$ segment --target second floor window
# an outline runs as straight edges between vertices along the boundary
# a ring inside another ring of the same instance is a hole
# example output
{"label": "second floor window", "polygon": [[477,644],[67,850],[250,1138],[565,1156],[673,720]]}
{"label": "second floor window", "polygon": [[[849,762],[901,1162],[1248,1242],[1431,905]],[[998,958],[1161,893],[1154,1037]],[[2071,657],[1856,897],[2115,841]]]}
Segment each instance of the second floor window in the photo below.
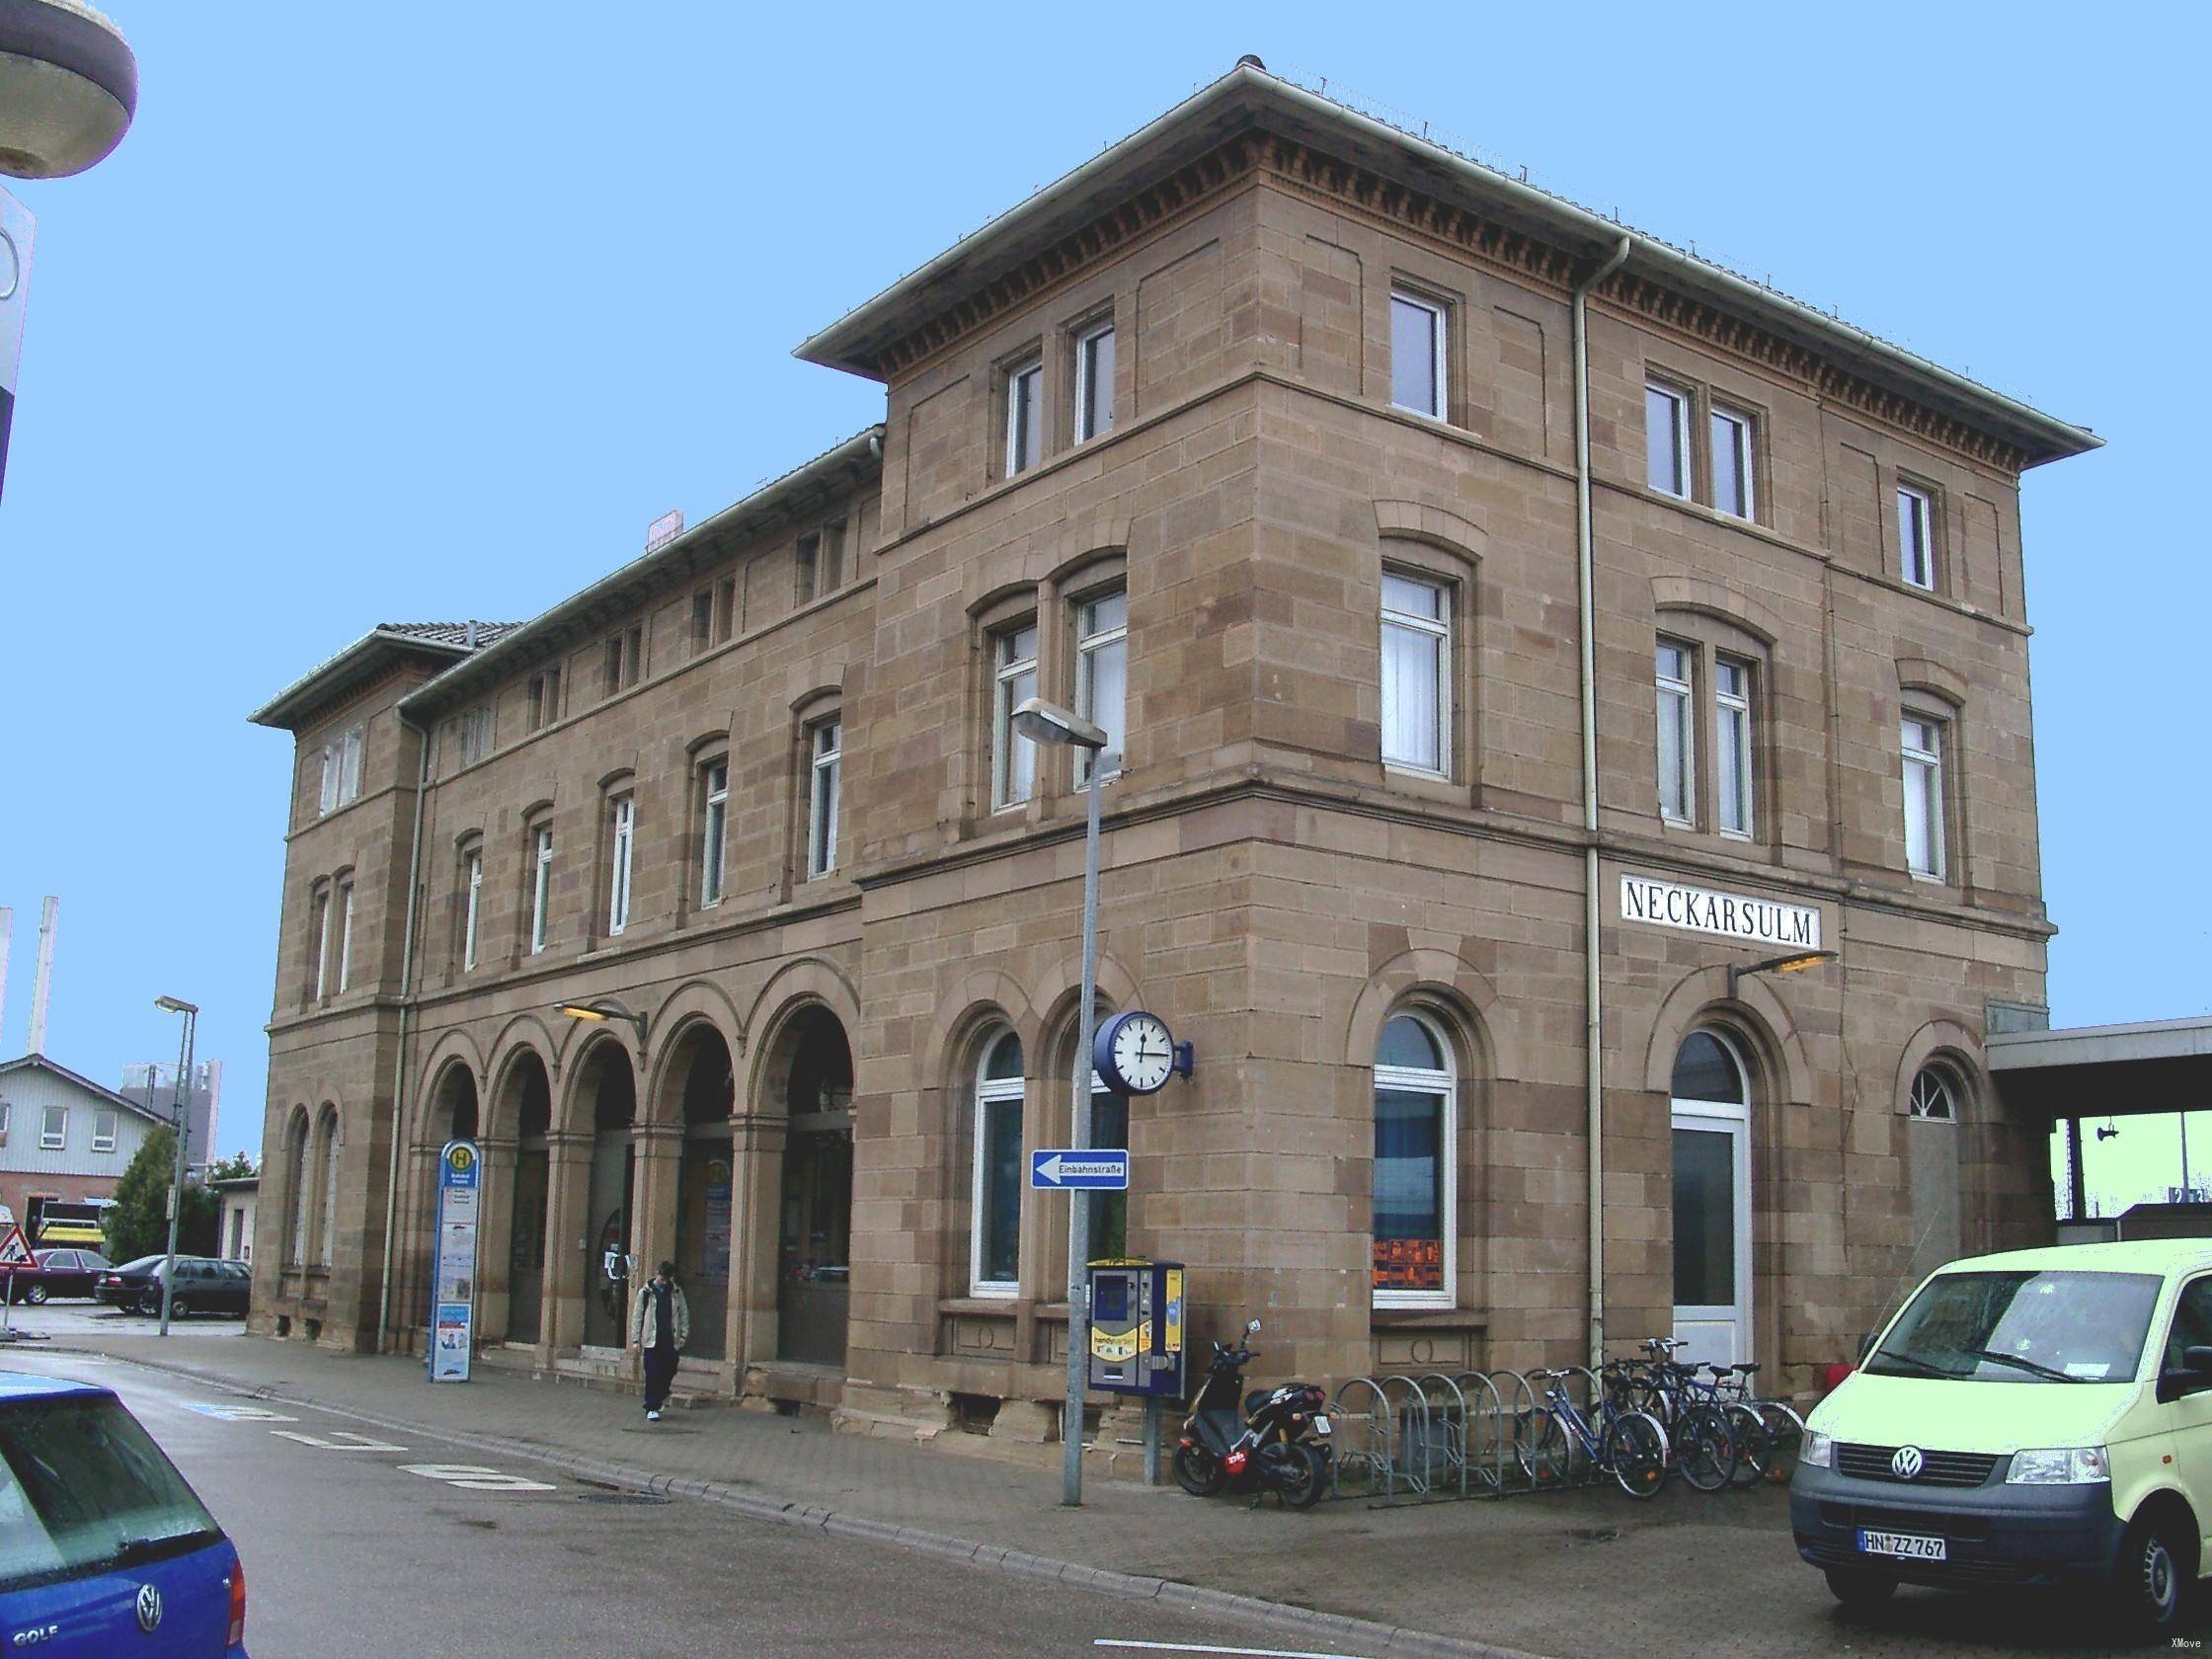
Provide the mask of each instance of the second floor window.
{"label": "second floor window", "polygon": [[313,963],[311,977],[313,996],[318,1001],[327,996],[331,915],[331,894],[325,890],[316,893],[313,904]]}
{"label": "second floor window", "polygon": [[460,765],[466,766],[484,758],[491,752],[493,734],[492,709],[489,705],[468,711],[457,720],[457,742]]}
{"label": "second floor window", "polygon": [[360,792],[365,726],[356,725],[325,745],[322,754],[318,813],[327,814],[356,800]]}
{"label": "second floor window", "polygon": [[1724,834],[1749,838],[1754,834],[1754,796],[1752,695],[1752,671],[1746,663],[1721,657],[1714,664],[1715,733],[1714,762],[1717,791],[1717,828]]}
{"label": "second floor window", "polygon": [[637,683],[642,672],[643,646],[643,629],[641,624],[610,637],[605,641],[602,673],[602,695],[609,695]]}
{"label": "second floor window", "polygon": [[1035,785],[1036,746],[1016,733],[1011,722],[1012,713],[1022,702],[1038,695],[1038,626],[1031,621],[993,636],[992,803],[994,811],[1030,800]]}
{"label": "second floor window", "polygon": [[550,668],[531,677],[526,686],[526,729],[533,732],[551,724],[559,718],[560,672],[558,668]]}
{"label": "second floor window", "polygon": [[1115,361],[1115,332],[1111,323],[1090,329],[1077,339],[1075,353],[1075,440],[1080,443],[1112,429]]}
{"label": "second floor window", "polygon": [[478,963],[483,872],[482,854],[480,850],[471,850],[463,856],[463,971],[473,970]]}
{"label": "second floor window", "polygon": [[609,815],[609,861],[608,933],[614,936],[624,931],[630,918],[632,867],[635,827],[635,796],[624,795],[611,803]]}
{"label": "second floor window", "polygon": [[1437,419],[1444,418],[1446,406],[1446,357],[1447,314],[1442,304],[1399,289],[1391,294],[1391,400],[1394,406]]}
{"label": "second floor window", "polygon": [[1693,653],[1689,646],[1662,640],[1656,648],[1655,665],[1659,804],[1663,821],[1686,826],[1695,822],[1695,787]]}
{"label": "second floor window", "polygon": [[1009,479],[1036,464],[1042,453],[1042,359],[1033,358],[1008,370],[1006,385],[1006,436],[1005,473]]}
{"label": "second floor window", "polygon": [[700,904],[703,908],[717,906],[723,897],[725,845],[727,823],[729,769],[726,759],[708,763],[701,773],[702,796]]}
{"label": "second floor window", "polygon": [[1450,712],[1450,621],[1447,592],[1442,585],[1384,572],[1382,585],[1382,673],[1381,696],[1382,758],[1386,765],[1443,775],[1448,770]]}
{"label": "second floor window", "polygon": [[1753,421],[1749,415],[1715,405],[1709,410],[1708,427],[1714,507],[1723,514],[1747,519],[1754,517],[1753,487]]}
{"label": "second floor window", "polygon": [[1944,723],[1927,716],[1907,712],[1901,723],[1901,737],[1907,865],[1912,874],[1934,880],[1942,880],[1945,873],[1944,840],[1943,766]]}
{"label": "second floor window", "polygon": [[835,867],[841,758],[841,721],[832,718],[810,728],[810,779],[808,829],[808,875],[810,879],[830,874]]}
{"label": "second floor window", "polygon": [[534,830],[532,838],[530,951],[534,954],[544,951],[548,940],[550,889],[553,857],[553,831],[549,826],[540,826]]}
{"label": "second floor window", "polygon": [[118,1114],[113,1109],[96,1110],[91,1147],[94,1152],[113,1152],[117,1147],[118,1124]]}
{"label": "second floor window", "polygon": [[351,956],[354,927],[355,898],[355,885],[350,880],[338,887],[339,926],[337,988],[341,993],[349,989],[351,977]]}
{"label": "second floor window", "polygon": [[1684,391],[1654,382],[1646,385],[1647,485],[1653,490],[1686,500],[1690,494],[1690,399]]}
{"label": "second floor window", "polygon": [[48,1105],[43,1108],[40,1141],[40,1149],[51,1150],[62,1149],[66,1140],[67,1110],[66,1106]]}
{"label": "second floor window", "polygon": [[1932,591],[1937,586],[1933,529],[1934,523],[1933,498],[1928,491],[1905,484],[1896,492],[1902,580],[1911,586]]}
{"label": "second floor window", "polygon": [[[1093,597],[1077,606],[1077,656],[1076,700],[1077,712],[1107,732],[1106,753],[1124,757],[1127,732],[1126,709],[1128,674],[1127,592],[1117,592]],[[1093,758],[1091,751],[1078,750],[1077,781],[1087,782]]]}

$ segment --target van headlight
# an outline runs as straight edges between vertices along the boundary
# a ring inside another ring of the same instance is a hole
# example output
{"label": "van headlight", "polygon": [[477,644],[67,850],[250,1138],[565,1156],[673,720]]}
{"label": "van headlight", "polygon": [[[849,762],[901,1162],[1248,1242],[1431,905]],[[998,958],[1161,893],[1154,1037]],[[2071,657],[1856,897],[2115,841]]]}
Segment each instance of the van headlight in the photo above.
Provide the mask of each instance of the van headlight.
{"label": "van headlight", "polygon": [[2006,1480],[2008,1484],[2060,1485],[2106,1482],[2111,1478],[2107,1448],[2099,1447],[2041,1450],[2024,1450],[2014,1454]]}
{"label": "van headlight", "polygon": [[1799,1452],[1799,1462],[1806,1465],[1825,1468],[1833,1466],[1835,1443],[1831,1435],[1818,1431],[1806,1430]]}

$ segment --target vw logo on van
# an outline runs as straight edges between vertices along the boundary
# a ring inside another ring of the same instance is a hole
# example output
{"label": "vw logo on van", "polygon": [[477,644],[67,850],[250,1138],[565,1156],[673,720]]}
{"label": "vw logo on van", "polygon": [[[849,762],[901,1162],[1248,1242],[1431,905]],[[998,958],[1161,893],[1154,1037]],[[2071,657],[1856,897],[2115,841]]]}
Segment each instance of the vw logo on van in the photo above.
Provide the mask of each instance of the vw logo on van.
{"label": "vw logo on van", "polygon": [[137,1593],[135,1603],[136,1618],[142,1631],[150,1634],[160,1625],[163,1615],[163,1602],[158,1588],[152,1583],[142,1584]]}
{"label": "vw logo on van", "polygon": [[1917,1478],[1924,1468],[1924,1453],[1918,1447],[1906,1446],[1896,1451],[1890,1462],[1892,1473],[1901,1480],[1912,1480]]}

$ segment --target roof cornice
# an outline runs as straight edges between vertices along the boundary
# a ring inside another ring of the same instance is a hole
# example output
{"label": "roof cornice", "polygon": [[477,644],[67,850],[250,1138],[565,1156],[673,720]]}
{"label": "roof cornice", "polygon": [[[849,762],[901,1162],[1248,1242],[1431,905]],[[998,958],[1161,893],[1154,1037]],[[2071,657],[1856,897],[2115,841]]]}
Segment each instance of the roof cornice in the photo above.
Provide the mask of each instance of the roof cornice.
{"label": "roof cornice", "polygon": [[380,627],[370,631],[305,674],[248,716],[249,723],[295,732],[328,706],[381,678],[386,671],[402,662],[417,661],[434,672],[455,658],[468,656],[471,648],[437,642]]}

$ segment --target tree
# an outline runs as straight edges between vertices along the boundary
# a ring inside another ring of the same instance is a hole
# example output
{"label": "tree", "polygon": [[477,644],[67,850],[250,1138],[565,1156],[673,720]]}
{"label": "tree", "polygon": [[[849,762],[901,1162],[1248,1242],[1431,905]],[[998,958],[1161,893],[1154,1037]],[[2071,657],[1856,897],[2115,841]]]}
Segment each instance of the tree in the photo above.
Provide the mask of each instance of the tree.
{"label": "tree", "polygon": [[[104,1220],[110,1260],[120,1262],[166,1251],[168,1236],[168,1197],[176,1146],[173,1129],[163,1126],[148,1136],[118,1181]],[[219,1234],[219,1201],[213,1191],[199,1182],[188,1182],[183,1194],[178,1242],[179,1253],[212,1254]]]}
{"label": "tree", "polygon": [[258,1163],[247,1151],[241,1150],[215,1160],[207,1169],[207,1180],[212,1183],[233,1179],[252,1177],[258,1174]]}

